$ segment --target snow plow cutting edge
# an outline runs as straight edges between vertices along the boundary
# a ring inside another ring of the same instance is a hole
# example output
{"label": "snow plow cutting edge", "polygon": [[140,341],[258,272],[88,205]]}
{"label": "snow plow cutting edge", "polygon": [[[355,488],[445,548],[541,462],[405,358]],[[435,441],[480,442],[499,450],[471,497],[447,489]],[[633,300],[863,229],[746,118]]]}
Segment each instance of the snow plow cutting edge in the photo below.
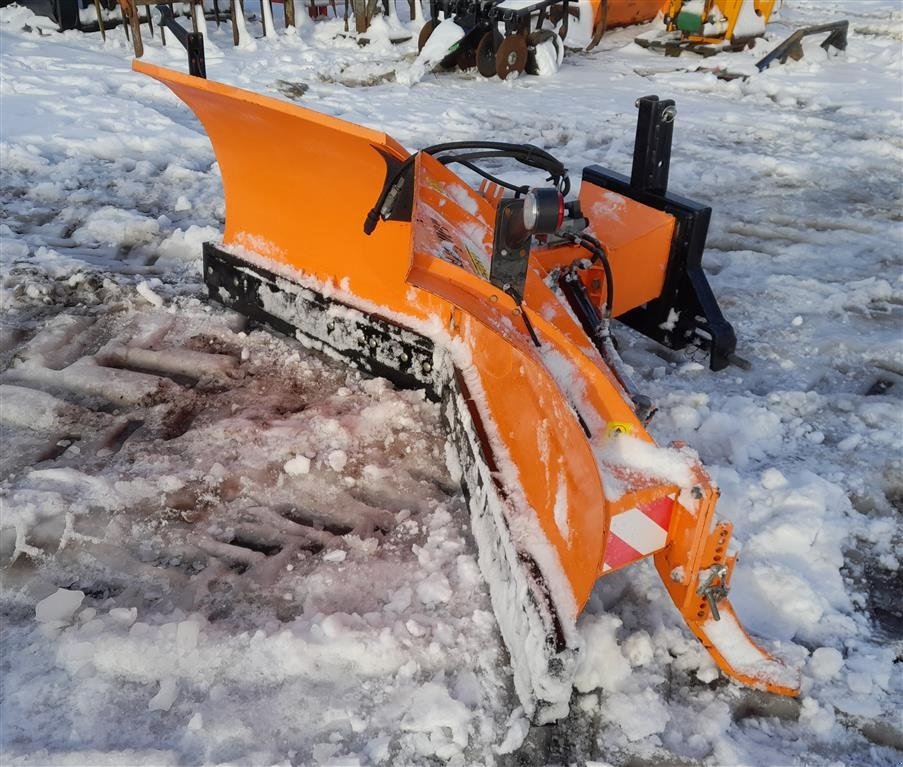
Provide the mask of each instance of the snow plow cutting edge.
{"label": "snow plow cutting edge", "polygon": [[[449,430],[448,465],[467,496],[480,565],[513,667],[515,688],[526,711],[539,724],[563,717],[568,709],[580,640],[575,624],[599,576],[651,555],[666,588],[689,626],[727,675],[745,684],[785,695],[797,694],[797,675],[755,644],[740,625],[726,597],[735,558],[727,552],[731,525],[712,520],[717,492],[690,450],[657,447],[644,427],[653,409],[634,389],[610,342],[608,318],[618,318],[673,349],[700,343],[708,349],[715,370],[734,359],[734,333],[719,311],[699,263],[711,210],[666,191],[674,102],[642,98],[632,178],[593,166],[586,168],[577,200],[564,201],[570,185],[564,167],[539,148],[490,142],[442,145],[412,155],[383,133],[239,89],[137,61],[132,67],[166,84],[193,109],[210,136],[222,174],[226,203],[224,243],[204,246],[204,276],[212,299],[297,338],[300,342],[402,386],[424,388],[440,405]],[[477,167],[480,161],[509,157],[549,174],[555,189],[516,188],[515,198],[501,196],[506,181]],[[456,162],[485,176],[479,192],[446,167]],[[248,141],[264,127],[267,142]]]}

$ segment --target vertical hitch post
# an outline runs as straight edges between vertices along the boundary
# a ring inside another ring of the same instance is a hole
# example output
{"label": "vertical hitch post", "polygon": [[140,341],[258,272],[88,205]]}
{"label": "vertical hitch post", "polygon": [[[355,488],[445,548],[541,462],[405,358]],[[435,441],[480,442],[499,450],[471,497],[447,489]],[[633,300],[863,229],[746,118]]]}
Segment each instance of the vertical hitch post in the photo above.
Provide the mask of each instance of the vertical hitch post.
{"label": "vertical hitch post", "polygon": [[676,106],[674,100],[661,100],[655,95],[640,98],[635,102],[639,111],[637,123],[630,187],[633,191],[665,196],[667,191],[674,121],[676,117]]}
{"label": "vertical hitch post", "polygon": [[749,364],[735,354],[736,338],[733,328],[723,315],[702,267],[702,257],[712,211],[710,207],[667,191],[674,123],[677,114],[675,102],[652,95],[639,98],[636,102],[638,113],[631,178],[598,166],[588,166],[583,173],[583,181],[673,216],[676,222],[661,296],[616,318],[649,337],[673,349],[680,349],[690,345],[701,346],[709,351],[711,369],[717,371],[732,363],[746,368]]}

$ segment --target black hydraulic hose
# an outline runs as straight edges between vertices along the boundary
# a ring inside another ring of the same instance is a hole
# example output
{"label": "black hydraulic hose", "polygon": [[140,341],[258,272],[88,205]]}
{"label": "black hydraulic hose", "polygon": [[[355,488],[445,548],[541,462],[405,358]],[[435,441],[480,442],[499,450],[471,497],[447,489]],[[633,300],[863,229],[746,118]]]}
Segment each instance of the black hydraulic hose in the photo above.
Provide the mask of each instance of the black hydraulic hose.
{"label": "black hydraulic hose", "polygon": [[511,157],[528,166],[547,171],[558,178],[564,178],[567,174],[567,170],[563,164],[549,152],[531,144],[518,144],[506,142],[478,141],[459,141],[434,145],[424,148],[423,152],[434,155],[448,151],[454,151],[466,149],[481,150],[496,150],[502,152],[499,156],[506,156]]}
{"label": "black hydraulic hose", "polygon": [[[373,232],[380,217],[388,215],[403,182],[403,175],[414,163],[417,153],[411,155],[403,161],[392,176],[387,179],[374,206],[368,213],[364,223],[364,232],[368,235]],[[395,190],[388,205],[387,201],[391,190]]]}
{"label": "black hydraulic hose", "polygon": [[[570,188],[570,183],[565,166],[551,154],[541,148],[528,144],[518,144],[503,142],[477,141],[460,141],[433,145],[425,148],[420,151],[434,156],[448,151],[467,150],[478,150],[461,156],[464,164],[495,183],[502,181],[467,163],[474,159],[501,158],[510,158],[530,167],[544,170],[550,174],[549,178],[563,194],[567,194]],[[386,180],[373,208],[369,212],[364,223],[364,232],[369,235],[374,229],[380,218],[385,218],[390,214],[395,201],[404,183],[404,175],[412,166],[418,154],[415,153],[406,158]],[[448,164],[458,160],[455,156],[436,159],[444,164]],[[517,191],[518,188],[503,181],[500,186]]]}
{"label": "black hydraulic hose", "polygon": [[455,158],[451,161],[463,165],[491,182],[515,192],[517,195],[526,194],[531,187],[522,185],[518,186],[507,182],[470,162],[459,158]]}
{"label": "black hydraulic hose", "polygon": [[609,260],[600,242],[592,236],[582,233],[567,233],[562,235],[567,239],[587,249],[592,255],[592,261],[601,263],[605,276],[606,297],[604,313],[607,319],[611,319],[614,296],[614,282]]}
{"label": "black hydraulic hose", "polygon": [[593,260],[601,262],[606,278],[606,305],[601,318],[589,296],[582,281],[576,272],[576,267],[572,266],[565,272],[561,283],[566,296],[580,319],[600,354],[624,392],[633,404],[635,413],[642,423],[648,423],[656,409],[650,398],[638,392],[630,376],[625,369],[613,342],[610,329],[613,297],[613,284],[611,268],[606,254],[598,241],[588,235],[571,234],[566,237],[583,246],[593,254]]}

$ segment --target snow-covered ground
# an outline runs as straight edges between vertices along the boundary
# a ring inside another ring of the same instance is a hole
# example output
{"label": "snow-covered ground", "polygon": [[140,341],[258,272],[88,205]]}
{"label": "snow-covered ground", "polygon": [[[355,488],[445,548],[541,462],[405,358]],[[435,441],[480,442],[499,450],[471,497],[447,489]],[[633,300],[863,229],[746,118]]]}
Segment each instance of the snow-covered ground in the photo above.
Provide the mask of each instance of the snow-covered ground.
{"label": "snow-covered ground", "polygon": [[[758,50],[706,59],[665,59],[631,44],[638,29],[612,31],[592,54],[570,54],[555,77],[488,81],[473,73],[442,73],[402,86],[417,50],[413,41],[392,46],[381,20],[366,48],[339,36],[341,22],[314,23],[233,50],[228,26],[209,31],[207,75],[386,131],[411,148],[455,139],[504,139],[545,145],[574,170],[590,162],[628,171],[637,97],[653,92],[679,103],[670,188],[715,208],[705,265],[752,369],[711,373],[699,362],[621,330],[623,354],[660,408],[651,428],[658,441],[684,440],[697,450],[723,490],[717,513],[733,522],[741,554],[731,598],[748,628],[804,672],[801,701],[776,700],[724,683],[670,604],[653,568],[644,562],[601,581],[580,624],[587,646],[571,717],[557,726],[525,732],[465,522],[465,503],[444,467],[444,437],[437,408],[420,395],[364,378],[206,302],[199,271],[200,246],[223,230],[222,188],[209,141],[190,112],[165,88],[130,71],[130,49],[121,34],[55,33],[51,24],[14,5],[0,10],[2,341],[0,348],[2,690],[0,736],[3,764],[552,764],[592,760],[613,764],[895,765],[903,761],[901,502],[903,498],[903,227],[903,7],[893,0],[788,0]],[[792,27],[845,17],[852,22],[847,54],[829,57],[812,41],[804,60],[728,83],[695,68],[743,71]],[[185,69],[183,51],[147,39],[147,60]]]}

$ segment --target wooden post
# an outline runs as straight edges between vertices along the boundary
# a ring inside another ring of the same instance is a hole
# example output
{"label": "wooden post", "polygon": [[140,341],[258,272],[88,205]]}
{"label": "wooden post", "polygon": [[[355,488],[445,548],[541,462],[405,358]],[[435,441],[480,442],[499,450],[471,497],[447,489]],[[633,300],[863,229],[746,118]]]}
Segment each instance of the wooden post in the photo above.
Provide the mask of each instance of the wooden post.
{"label": "wooden post", "polygon": [[354,15],[356,32],[360,34],[365,33],[369,27],[368,6],[368,0],[351,0],[351,3]]}
{"label": "wooden post", "polygon": [[[152,7],[148,4],[144,4],[147,12],[147,22],[150,33],[152,40],[154,36],[154,32],[152,16]],[[136,14],[139,14],[137,7],[137,1],[136,4]],[[140,14],[138,17],[140,25]]]}
{"label": "wooden post", "polygon": [[105,43],[106,37],[105,26],[101,10],[100,0],[94,0],[94,5],[97,16],[99,28],[102,36],[102,39]]}
{"label": "wooden post", "polygon": [[294,0],[283,0],[284,10],[284,15],[285,27],[295,27],[295,9]]}
{"label": "wooden post", "polygon": [[[379,0],[370,0],[367,4],[367,11],[366,16],[367,26],[368,30],[371,19],[377,14],[377,8],[379,4]],[[387,0],[383,0],[384,4]]]}
{"label": "wooden post", "polygon": [[130,31],[136,58],[141,58],[144,52],[143,43],[138,15],[134,0],[119,0],[120,5],[120,9],[123,15],[127,37]]}
{"label": "wooden post", "polygon": [[230,0],[230,17],[232,28],[234,46],[239,46],[239,32],[237,24],[236,15],[237,13],[241,13],[241,9],[240,9],[238,0]]}

